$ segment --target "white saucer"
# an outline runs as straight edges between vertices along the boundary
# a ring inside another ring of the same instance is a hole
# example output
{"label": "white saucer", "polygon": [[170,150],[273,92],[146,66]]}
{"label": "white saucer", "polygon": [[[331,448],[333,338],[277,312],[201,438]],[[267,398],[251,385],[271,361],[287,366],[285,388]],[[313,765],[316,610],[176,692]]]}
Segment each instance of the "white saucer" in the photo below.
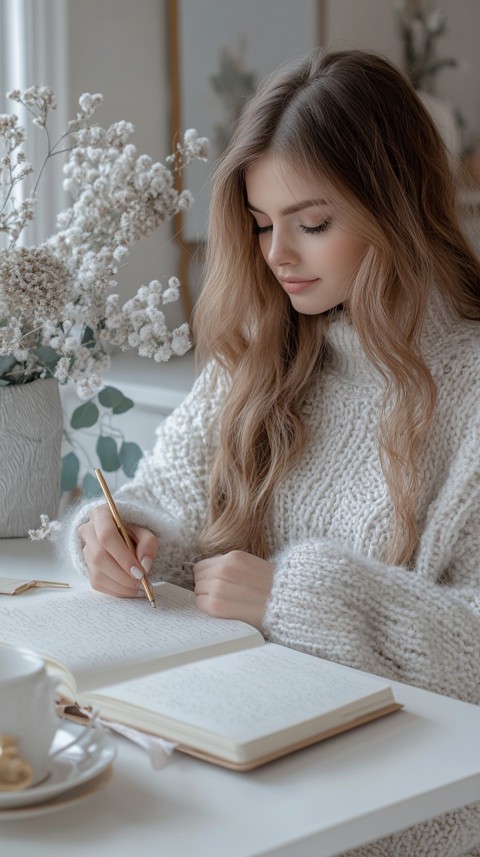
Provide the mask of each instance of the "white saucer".
{"label": "white saucer", "polygon": [[[116,754],[116,745],[109,733],[97,728],[89,728],[67,721],[63,721],[55,736],[53,750],[61,750],[51,762],[51,771],[47,779],[39,785],[22,791],[0,792],[0,821],[40,814],[58,809],[71,802],[70,797],[76,800],[87,796],[90,792],[89,788],[77,789],[83,784],[95,779],[91,786],[96,788],[108,781],[108,777],[99,777],[111,764]],[[53,799],[72,789],[78,790],[78,794],[67,795],[65,800],[57,801]],[[78,738],[84,732],[85,734],[72,746],[68,746],[74,738]]]}

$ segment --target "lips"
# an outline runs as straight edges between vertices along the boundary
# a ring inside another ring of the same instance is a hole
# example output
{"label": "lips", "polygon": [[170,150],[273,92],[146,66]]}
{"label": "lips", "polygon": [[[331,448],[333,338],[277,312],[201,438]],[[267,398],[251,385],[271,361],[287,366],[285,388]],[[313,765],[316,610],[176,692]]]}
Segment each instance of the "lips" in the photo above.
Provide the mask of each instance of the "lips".
{"label": "lips", "polygon": [[280,283],[284,289],[288,294],[296,294],[301,292],[307,289],[315,283],[318,282],[318,278],[309,279],[307,280],[288,278],[284,279],[282,278],[278,278]]}

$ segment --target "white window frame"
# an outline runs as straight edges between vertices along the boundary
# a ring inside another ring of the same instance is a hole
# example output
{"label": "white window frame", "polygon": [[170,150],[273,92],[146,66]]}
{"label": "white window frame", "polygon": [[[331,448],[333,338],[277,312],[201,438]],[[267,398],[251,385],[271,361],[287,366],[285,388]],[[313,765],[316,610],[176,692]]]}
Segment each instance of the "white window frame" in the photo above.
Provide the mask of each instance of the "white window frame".
{"label": "white window frame", "polygon": [[[46,137],[41,130],[34,126],[22,106],[5,98],[5,93],[15,88],[23,90],[34,84],[50,86],[55,92],[57,108],[50,116],[51,141],[55,142],[67,126],[69,107],[68,28],[68,0],[0,0],[0,79],[2,102],[1,112],[16,113],[27,134],[25,149],[27,159],[38,172],[46,154]],[[63,189],[62,167],[65,160],[60,156],[51,160],[41,180],[35,219],[24,231],[18,243],[29,245],[38,244],[54,232],[57,214],[68,204]]]}

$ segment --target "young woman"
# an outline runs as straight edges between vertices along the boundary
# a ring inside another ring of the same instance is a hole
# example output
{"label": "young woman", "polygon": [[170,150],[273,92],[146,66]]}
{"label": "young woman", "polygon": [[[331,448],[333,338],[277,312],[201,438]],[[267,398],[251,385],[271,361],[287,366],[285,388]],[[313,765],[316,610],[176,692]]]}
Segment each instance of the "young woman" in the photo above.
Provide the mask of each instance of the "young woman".
{"label": "young woman", "polygon": [[[216,171],[212,193],[205,285],[194,316],[198,352],[207,362],[189,397],[160,428],[155,449],[142,460],[135,478],[117,494],[118,506],[138,545],[135,566],[103,503],[77,510],[70,531],[70,550],[97,590],[117,596],[142,596],[139,568],[195,589],[198,608],[215,616],[241,619],[258,626],[269,640],[361,669],[480,704],[480,264],[461,231],[457,217],[455,187],[444,145],[424,106],[402,74],[380,56],[361,51],[318,52],[275,72],[248,104],[233,139]],[[480,807],[474,805],[360,850],[361,854],[443,857],[480,853]]]}

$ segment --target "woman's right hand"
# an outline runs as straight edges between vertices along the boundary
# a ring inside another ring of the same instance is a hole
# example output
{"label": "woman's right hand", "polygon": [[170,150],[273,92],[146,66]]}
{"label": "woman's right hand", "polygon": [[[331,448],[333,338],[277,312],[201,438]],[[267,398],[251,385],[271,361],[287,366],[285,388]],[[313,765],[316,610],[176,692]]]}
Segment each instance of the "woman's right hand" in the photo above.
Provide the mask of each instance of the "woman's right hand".
{"label": "woman's right hand", "polygon": [[150,530],[134,525],[128,525],[127,529],[136,548],[136,557],[132,556],[117,528],[107,505],[103,504],[96,507],[91,511],[89,520],[78,528],[78,533],[84,544],[83,553],[87,567],[90,584],[96,591],[119,597],[144,597],[145,593],[141,582],[142,572],[149,573],[158,550],[158,539]]}

